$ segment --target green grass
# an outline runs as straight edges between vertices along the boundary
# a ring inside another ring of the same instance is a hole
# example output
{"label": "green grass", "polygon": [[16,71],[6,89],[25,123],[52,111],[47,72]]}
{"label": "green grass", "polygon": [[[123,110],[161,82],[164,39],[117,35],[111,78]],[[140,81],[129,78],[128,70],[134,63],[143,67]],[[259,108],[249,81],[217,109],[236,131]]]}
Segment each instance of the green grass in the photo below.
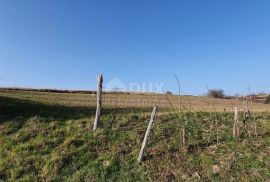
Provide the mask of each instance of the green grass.
{"label": "green grass", "polygon": [[[88,106],[73,106],[61,104],[47,104],[46,100],[34,101],[30,99],[22,99],[5,96],[0,96],[0,180],[7,181],[197,181],[267,181],[270,177],[270,113],[256,114],[259,131],[259,138],[254,138],[253,120],[249,121],[248,128],[251,133],[252,137],[244,136],[244,131],[239,141],[234,140],[231,135],[232,121],[233,115],[229,113],[219,113],[195,112],[182,114],[181,119],[173,114],[167,113],[159,114],[154,124],[141,165],[137,163],[137,158],[152,109],[148,108],[105,108],[102,113],[101,121],[97,132],[92,132],[95,108]],[[188,119],[188,132],[187,150],[182,150],[179,131],[184,118]],[[218,128],[214,127],[211,139],[208,146],[209,126],[214,119],[218,121]],[[110,124],[114,114],[116,114],[115,120]],[[216,136],[216,129],[218,129],[218,144]]]}

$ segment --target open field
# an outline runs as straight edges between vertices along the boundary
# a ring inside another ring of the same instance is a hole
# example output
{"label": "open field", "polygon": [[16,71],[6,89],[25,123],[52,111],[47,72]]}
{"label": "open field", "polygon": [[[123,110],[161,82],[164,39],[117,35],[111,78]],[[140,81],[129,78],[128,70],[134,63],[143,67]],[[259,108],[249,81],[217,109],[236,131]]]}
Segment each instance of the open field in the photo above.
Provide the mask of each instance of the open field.
{"label": "open field", "polygon": [[[37,102],[41,102],[47,104],[55,104],[65,106],[72,106],[85,107],[96,106],[96,93],[66,93],[44,92],[33,91],[15,90],[10,90],[0,89],[0,96],[26,100]],[[131,94],[117,93],[113,94],[109,93],[103,94],[103,105],[106,107],[119,107],[123,108],[132,107],[152,107],[156,105],[163,109],[172,110],[172,107],[179,109],[179,96],[172,95],[154,94]],[[221,99],[215,99],[206,97],[186,96],[181,96],[180,102],[181,104],[181,109],[184,111],[224,111],[224,109],[228,112],[233,112],[235,105],[241,110],[243,110],[243,102],[241,101]],[[257,112],[270,112],[270,104],[265,104],[253,103],[251,109],[252,111]]]}
{"label": "open field", "polygon": [[[233,115],[231,111],[234,106],[242,107],[242,102],[195,97],[181,97],[182,109],[188,112],[175,115],[163,95],[153,95],[105,94],[105,100],[111,98],[115,99],[115,103],[107,102],[102,112],[101,119],[97,131],[92,132],[95,110],[95,95],[74,93],[53,93],[26,91],[10,91],[0,90],[0,181],[148,181],[268,181],[270,177],[270,113],[265,111],[270,111],[269,106],[262,104],[254,104],[252,109],[259,112],[249,119],[245,134],[242,121],[243,116],[240,112],[240,126],[241,136],[240,140],[235,140],[232,136]],[[137,158],[154,103],[153,98],[163,100],[165,104],[160,106],[160,111],[155,121],[144,155],[143,162],[138,165]],[[186,150],[181,145],[180,127],[188,119]],[[178,96],[169,96],[170,100],[178,106]],[[257,122],[258,138],[255,137],[254,123]],[[150,101],[145,105],[139,102]],[[137,99],[138,103],[130,102]],[[116,102],[120,97],[120,103]]]}

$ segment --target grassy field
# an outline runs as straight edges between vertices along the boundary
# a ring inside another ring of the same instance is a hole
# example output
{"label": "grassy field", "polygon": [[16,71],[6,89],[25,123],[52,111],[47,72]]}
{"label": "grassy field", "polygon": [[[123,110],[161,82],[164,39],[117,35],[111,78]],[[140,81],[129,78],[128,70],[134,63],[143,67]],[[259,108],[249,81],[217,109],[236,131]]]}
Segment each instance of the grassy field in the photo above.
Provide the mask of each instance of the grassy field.
{"label": "grassy field", "polygon": [[[163,95],[154,95],[106,94],[105,98],[115,99],[115,103],[109,103],[105,104],[97,131],[92,132],[95,110],[93,101],[95,96],[90,94],[74,93],[52,93],[28,91],[12,91],[0,90],[0,180],[5,181],[268,181],[270,177],[270,113],[262,111],[270,111],[268,105],[254,104],[252,109],[257,112],[250,118],[245,132],[241,121],[241,139],[238,141],[232,138],[232,128],[233,114],[230,112],[235,105],[242,107],[242,102],[212,99],[197,97],[182,97],[182,110],[187,111],[176,115],[170,105],[160,106],[160,111],[155,121],[144,155],[143,162],[138,164],[137,159],[146,128],[150,118],[152,99],[163,99]],[[188,121],[187,132],[188,137],[186,150],[181,145],[180,127],[186,120]],[[258,124],[258,138],[255,137],[254,123]],[[140,100],[147,100],[151,100],[147,105],[139,104]],[[178,101],[178,97],[169,96],[171,101]],[[129,103],[124,105],[118,104],[121,102]],[[137,99],[138,103],[130,102]],[[244,117],[240,113],[240,120]],[[116,102],[120,97],[120,102]]]}
{"label": "grassy field", "polygon": [[[96,94],[92,93],[86,93],[82,92],[74,93],[67,93],[45,92],[32,91],[18,90],[12,90],[0,89],[0,96],[36,102],[41,102],[45,104],[54,105],[59,105],[69,107],[96,107]],[[178,109],[179,105],[179,96],[172,95],[154,94],[131,94],[117,93],[115,94],[107,93],[103,95],[103,105],[108,108],[116,107],[119,108],[130,108],[134,107],[138,108],[152,107],[155,105],[157,105],[163,109],[167,108],[171,111],[173,107]],[[181,110],[186,111],[207,111],[205,112],[222,111],[233,112],[235,106],[242,110],[243,108],[243,102],[241,101],[221,99],[215,99],[206,97],[186,96],[181,96],[180,99],[181,106]],[[265,104],[253,103],[251,109],[255,112],[270,112],[270,104]]]}

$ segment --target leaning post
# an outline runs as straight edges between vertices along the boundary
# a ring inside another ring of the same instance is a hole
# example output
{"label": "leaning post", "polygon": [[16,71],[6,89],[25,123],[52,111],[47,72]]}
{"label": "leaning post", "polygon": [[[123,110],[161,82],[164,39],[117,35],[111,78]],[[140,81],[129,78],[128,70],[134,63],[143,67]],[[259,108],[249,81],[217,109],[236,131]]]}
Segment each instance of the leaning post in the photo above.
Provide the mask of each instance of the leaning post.
{"label": "leaning post", "polygon": [[98,84],[97,85],[97,106],[95,119],[93,129],[94,132],[97,128],[97,125],[99,121],[101,112],[102,104],[102,89],[103,79],[103,75],[101,74],[100,73],[97,77]]}
{"label": "leaning post", "polygon": [[150,133],[153,123],[154,120],[158,109],[158,106],[154,106],[151,116],[149,124],[146,132],[145,135],[141,149],[139,155],[138,160],[139,164],[142,160],[143,153],[147,142],[148,136],[149,138]]}

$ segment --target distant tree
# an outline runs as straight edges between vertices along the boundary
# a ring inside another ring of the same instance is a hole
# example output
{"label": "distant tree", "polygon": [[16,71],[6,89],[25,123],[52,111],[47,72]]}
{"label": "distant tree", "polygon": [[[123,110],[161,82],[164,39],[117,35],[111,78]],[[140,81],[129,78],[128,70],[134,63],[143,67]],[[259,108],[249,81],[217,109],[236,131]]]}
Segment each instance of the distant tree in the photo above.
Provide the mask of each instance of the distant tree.
{"label": "distant tree", "polygon": [[221,99],[225,98],[225,95],[223,90],[221,89],[212,89],[208,91],[207,96],[213,98],[221,98]]}
{"label": "distant tree", "polygon": [[270,104],[270,96],[269,94],[266,98],[266,104]]}
{"label": "distant tree", "polygon": [[174,94],[170,91],[167,91],[166,94],[168,95],[172,95]]}

